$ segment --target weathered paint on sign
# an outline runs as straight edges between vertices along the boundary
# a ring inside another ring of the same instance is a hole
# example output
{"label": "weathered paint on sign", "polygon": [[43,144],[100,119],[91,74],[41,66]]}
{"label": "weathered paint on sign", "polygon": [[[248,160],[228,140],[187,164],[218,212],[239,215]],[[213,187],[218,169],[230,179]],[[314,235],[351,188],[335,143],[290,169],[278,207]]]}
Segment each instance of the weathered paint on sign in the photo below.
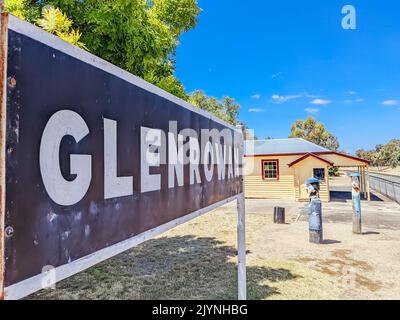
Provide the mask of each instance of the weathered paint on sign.
{"label": "weathered paint on sign", "polygon": [[211,115],[194,107],[130,74],[27,23],[11,16],[8,31],[8,58],[7,77],[13,81],[7,85],[6,150],[5,227],[13,232],[5,239],[5,298],[17,298],[40,289],[40,283],[47,281],[42,271],[54,266],[56,282],[146,240],[159,233],[235,199],[242,194],[242,178],[239,170],[243,149],[241,132]]}

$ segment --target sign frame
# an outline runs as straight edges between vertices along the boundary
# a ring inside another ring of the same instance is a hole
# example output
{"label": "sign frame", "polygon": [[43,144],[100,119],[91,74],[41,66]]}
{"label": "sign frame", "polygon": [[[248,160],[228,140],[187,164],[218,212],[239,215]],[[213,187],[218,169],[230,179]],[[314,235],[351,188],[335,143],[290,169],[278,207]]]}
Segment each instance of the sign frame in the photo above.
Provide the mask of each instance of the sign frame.
{"label": "sign frame", "polygon": [[[8,286],[5,285],[5,239],[8,233],[5,226],[6,204],[6,137],[7,87],[12,79],[7,79],[8,30],[23,34],[28,37],[82,61],[168,100],[186,109],[212,120],[241,134],[243,139],[242,130],[221,120],[208,112],[194,107],[190,104],[135,76],[81,49],[71,45],[35,26],[6,13],[1,13],[0,20],[0,111],[0,300],[5,299],[13,300],[22,298],[43,288],[44,281],[48,281],[48,272],[42,273]],[[232,201],[237,201],[238,221],[237,227],[238,255],[238,298],[242,300],[246,299],[246,260],[245,237],[245,204],[242,163],[244,152],[242,142],[239,149],[240,169],[240,181],[242,192],[233,196],[171,221],[120,242],[104,248],[69,263],[56,267],[52,283],[58,282],[138,245],[164,232],[213,210]]]}

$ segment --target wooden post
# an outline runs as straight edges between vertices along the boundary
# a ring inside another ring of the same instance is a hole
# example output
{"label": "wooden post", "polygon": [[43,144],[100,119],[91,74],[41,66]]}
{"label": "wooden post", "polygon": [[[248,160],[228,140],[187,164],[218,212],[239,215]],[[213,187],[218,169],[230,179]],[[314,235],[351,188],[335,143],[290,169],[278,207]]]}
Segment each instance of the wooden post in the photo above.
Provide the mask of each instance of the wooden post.
{"label": "wooden post", "polygon": [[371,197],[370,184],[369,167],[368,165],[366,168],[366,176],[367,192],[367,200],[370,201],[371,201]]}
{"label": "wooden post", "polygon": [[246,300],[247,291],[246,288],[246,248],[245,225],[245,198],[244,193],[240,194],[237,199],[238,223],[237,228],[238,238],[237,236],[238,242],[238,300]]}
{"label": "wooden post", "polygon": [[363,191],[362,197],[363,195],[362,199],[366,199],[366,189],[365,174],[365,168],[363,165],[362,170],[362,193]]}
{"label": "wooden post", "polygon": [[367,186],[367,168],[368,167],[364,166],[364,175],[363,179],[364,183],[364,200],[367,200],[368,199]]}
{"label": "wooden post", "polygon": [[332,201],[331,200],[330,191],[330,186],[329,171],[329,166],[327,166],[326,169],[326,177],[325,177],[327,188],[328,198],[328,202]]}
{"label": "wooden post", "polygon": [[357,234],[361,234],[362,233],[361,220],[361,197],[359,175],[353,175],[352,178],[352,194],[353,216],[353,233]]}

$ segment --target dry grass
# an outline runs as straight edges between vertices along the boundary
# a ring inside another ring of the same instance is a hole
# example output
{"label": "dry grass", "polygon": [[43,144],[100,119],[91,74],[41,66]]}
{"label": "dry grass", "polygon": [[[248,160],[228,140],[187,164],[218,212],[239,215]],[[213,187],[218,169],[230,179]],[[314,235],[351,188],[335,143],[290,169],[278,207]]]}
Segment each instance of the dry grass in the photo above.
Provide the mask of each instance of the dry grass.
{"label": "dry grass", "polygon": [[[305,205],[285,200],[247,200],[246,204],[247,210],[247,247],[250,251],[247,258],[248,299],[400,299],[400,280],[396,275],[400,273],[400,225],[399,206],[390,202],[363,202],[364,235],[354,235],[351,231],[351,204],[346,202],[324,204],[324,244],[318,245],[308,243],[308,224],[304,215],[298,223],[279,225],[272,224],[273,206],[286,206],[287,221],[290,222]],[[230,204],[176,228],[154,239],[59,283],[56,290],[48,290],[32,295],[28,299],[237,299],[236,212],[235,204]]]}
{"label": "dry grass", "polygon": [[[149,241],[131,250],[77,275],[59,283],[56,290],[45,290],[29,297],[29,299],[237,299],[236,242],[236,218],[233,207],[225,207],[172,230],[160,237]],[[341,290],[323,273],[312,270],[300,262],[292,261],[272,261],[260,258],[249,252],[247,266],[248,288],[249,299],[308,299],[339,298]],[[247,214],[247,230],[255,230],[270,222],[270,216],[255,214]],[[253,240],[250,232],[247,245],[251,247]]]}

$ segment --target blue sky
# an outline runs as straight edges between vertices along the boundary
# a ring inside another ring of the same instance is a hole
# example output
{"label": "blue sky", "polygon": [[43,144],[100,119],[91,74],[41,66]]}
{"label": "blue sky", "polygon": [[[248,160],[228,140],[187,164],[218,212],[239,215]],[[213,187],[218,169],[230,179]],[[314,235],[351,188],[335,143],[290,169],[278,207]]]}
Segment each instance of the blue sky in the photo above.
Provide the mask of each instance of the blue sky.
{"label": "blue sky", "polygon": [[[317,0],[244,1],[228,0],[200,0],[199,5],[203,9],[198,26],[182,36],[180,45],[177,51],[177,76],[189,91],[202,88],[207,94],[219,97],[227,95],[235,98],[242,106],[240,117],[254,130],[259,138],[270,136],[274,138],[284,138],[288,136],[291,124],[297,119],[305,119],[309,114],[326,125],[327,129],[339,138],[342,150],[353,152],[360,148],[373,148],[376,144],[384,143],[393,138],[400,138],[400,2],[393,0],[378,1],[374,0],[325,1]],[[342,17],[341,8],[349,3],[356,8],[357,30],[344,30],[341,25]]]}

